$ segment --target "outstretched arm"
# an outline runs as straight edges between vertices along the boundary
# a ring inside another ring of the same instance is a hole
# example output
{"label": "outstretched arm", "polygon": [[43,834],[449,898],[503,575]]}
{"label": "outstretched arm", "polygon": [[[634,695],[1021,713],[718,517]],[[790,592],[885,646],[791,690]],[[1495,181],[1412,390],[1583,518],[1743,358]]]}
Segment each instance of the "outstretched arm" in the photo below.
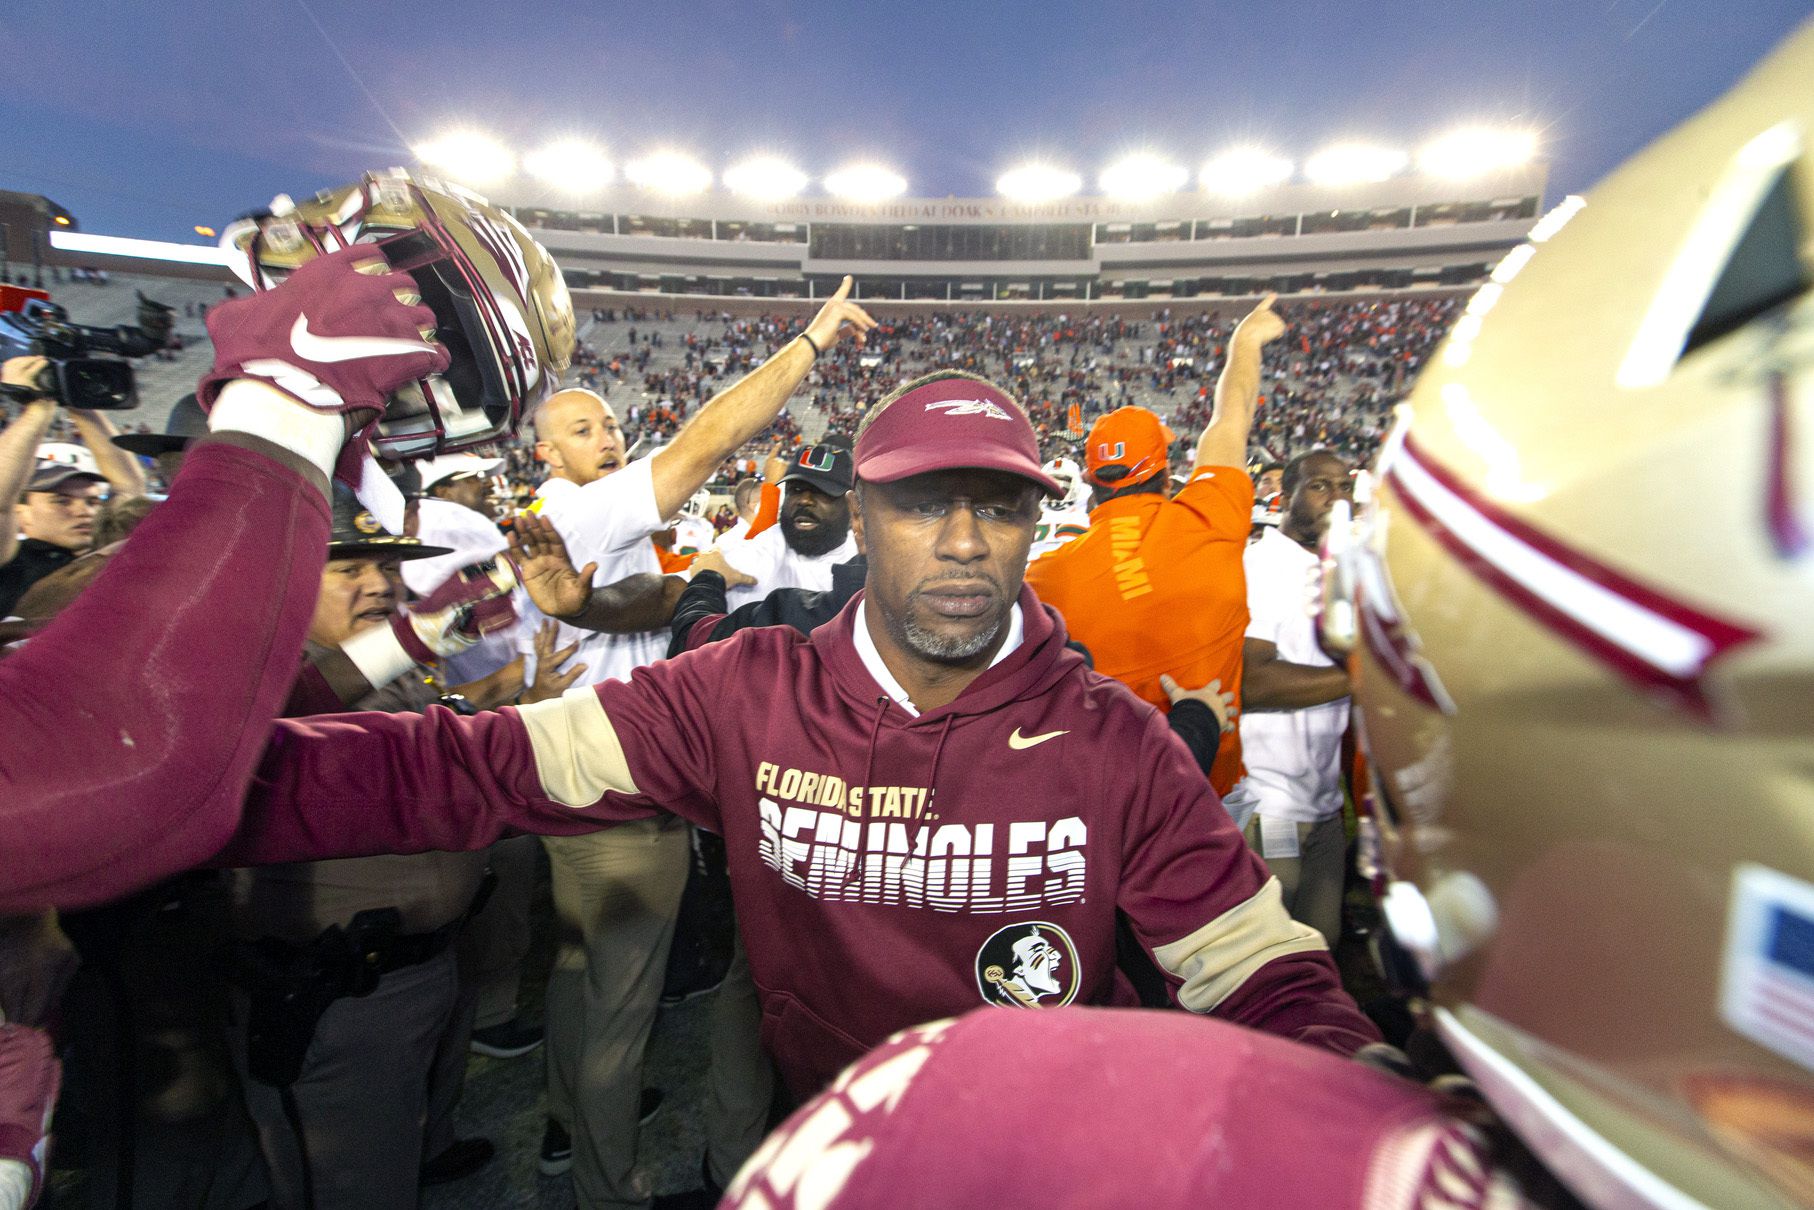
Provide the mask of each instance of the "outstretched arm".
{"label": "outstretched arm", "polygon": [[854,282],[849,276],[806,328],[803,336],[789,343],[743,379],[707,403],[670,443],[651,459],[656,503],[661,517],[672,517],[730,455],[770,423],[816,360],[813,346],[825,353],[848,333],[861,345],[876,322],[857,304],[848,300]]}
{"label": "outstretched arm", "polygon": [[1246,447],[1259,391],[1263,347],[1285,331],[1284,321],[1273,310],[1277,295],[1268,294],[1239,324],[1230,338],[1225,366],[1216,386],[1213,415],[1199,442],[1194,469],[1223,466],[1241,467],[1246,464]]}
{"label": "outstretched arm", "polygon": [[526,514],[518,519],[510,538],[510,556],[532,601],[543,613],[578,629],[609,633],[635,633],[667,627],[687,583],[682,577],[639,572],[607,585],[592,585],[596,562],[575,570],[561,535],[548,519]]}

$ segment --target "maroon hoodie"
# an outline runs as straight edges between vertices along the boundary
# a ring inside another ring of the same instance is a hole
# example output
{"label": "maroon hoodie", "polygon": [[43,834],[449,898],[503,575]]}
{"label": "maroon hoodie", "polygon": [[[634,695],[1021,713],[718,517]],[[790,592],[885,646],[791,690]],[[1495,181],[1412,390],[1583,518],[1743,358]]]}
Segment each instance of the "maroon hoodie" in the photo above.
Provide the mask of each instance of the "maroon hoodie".
{"label": "maroon hoodie", "polygon": [[426,715],[337,715],[278,723],[239,837],[224,856],[235,864],[485,845],[508,829],[564,835],[668,809],[724,836],[743,935],[764,1011],[764,1039],[794,1090],[809,1093],[896,1030],[985,1003],[1024,1007],[1137,1002],[1115,963],[1116,914],[1124,913],[1185,1007],[1347,1053],[1379,1037],[1343,992],[1320,937],[1282,911],[1277,884],[1245,845],[1186,749],[1158,712],[1066,650],[1062,622],[1023,588],[1024,643],[945,706],[914,718],[893,703],[865,668],[852,640],[857,601],[809,637],[788,628],[761,628],[539,705],[465,719],[433,707]]}

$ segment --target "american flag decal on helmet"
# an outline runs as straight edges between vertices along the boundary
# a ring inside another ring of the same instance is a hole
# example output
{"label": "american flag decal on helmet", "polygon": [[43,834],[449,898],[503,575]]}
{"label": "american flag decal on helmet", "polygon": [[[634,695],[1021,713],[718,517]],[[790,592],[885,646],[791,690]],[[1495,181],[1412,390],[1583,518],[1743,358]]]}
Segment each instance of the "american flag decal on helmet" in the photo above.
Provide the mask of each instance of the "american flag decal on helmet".
{"label": "american flag decal on helmet", "polygon": [[1523,612],[1585,654],[1674,706],[1703,715],[1711,713],[1702,680],[1712,662],[1761,635],[1758,630],[1707,613],[1627,576],[1513,516],[1431,458],[1408,435],[1381,469],[1410,515],[1472,573]]}

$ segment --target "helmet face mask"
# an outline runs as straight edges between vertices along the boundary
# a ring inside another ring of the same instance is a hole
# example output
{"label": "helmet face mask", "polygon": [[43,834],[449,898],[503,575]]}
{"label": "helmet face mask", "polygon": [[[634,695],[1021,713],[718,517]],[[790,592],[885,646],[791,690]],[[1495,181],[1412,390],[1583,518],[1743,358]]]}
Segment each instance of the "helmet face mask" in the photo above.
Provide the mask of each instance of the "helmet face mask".
{"label": "helmet face mask", "polygon": [[1065,489],[1064,496],[1047,502],[1046,507],[1054,510],[1077,509],[1085,508],[1090,491],[1082,469],[1074,460],[1067,457],[1057,457],[1045,463],[1042,470],[1061,484]]}
{"label": "helmet face mask", "polygon": [[557,387],[558,372],[568,365],[574,344],[574,319],[565,281],[549,256],[512,217],[462,188],[394,169],[294,206],[279,198],[272,215],[238,221],[226,230],[221,243],[244,254],[235,271],[255,289],[269,289],[314,256],[352,244],[370,243],[397,269],[409,273],[438,320],[436,334],[451,352],[447,373],[411,384],[395,394],[373,442],[386,457],[416,458],[485,444],[513,432],[524,415]]}

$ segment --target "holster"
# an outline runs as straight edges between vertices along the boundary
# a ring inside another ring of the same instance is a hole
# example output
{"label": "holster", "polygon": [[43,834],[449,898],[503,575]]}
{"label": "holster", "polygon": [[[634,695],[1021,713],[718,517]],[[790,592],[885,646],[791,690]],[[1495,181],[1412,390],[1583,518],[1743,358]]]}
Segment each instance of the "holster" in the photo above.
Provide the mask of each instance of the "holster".
{"label": "holster", "polygon": [[296,945],[270,937],[238,946],[235,955],[235,979],[248,996],[247,1045],[249,1074],[262,1083],[280,1088],[295,1083],[322,1015],[339,998],[369,995],[390,964],[387,960],[401,931],[401,913],[394,907],[361,911],[346,927],[330,926],[307,945]]}

